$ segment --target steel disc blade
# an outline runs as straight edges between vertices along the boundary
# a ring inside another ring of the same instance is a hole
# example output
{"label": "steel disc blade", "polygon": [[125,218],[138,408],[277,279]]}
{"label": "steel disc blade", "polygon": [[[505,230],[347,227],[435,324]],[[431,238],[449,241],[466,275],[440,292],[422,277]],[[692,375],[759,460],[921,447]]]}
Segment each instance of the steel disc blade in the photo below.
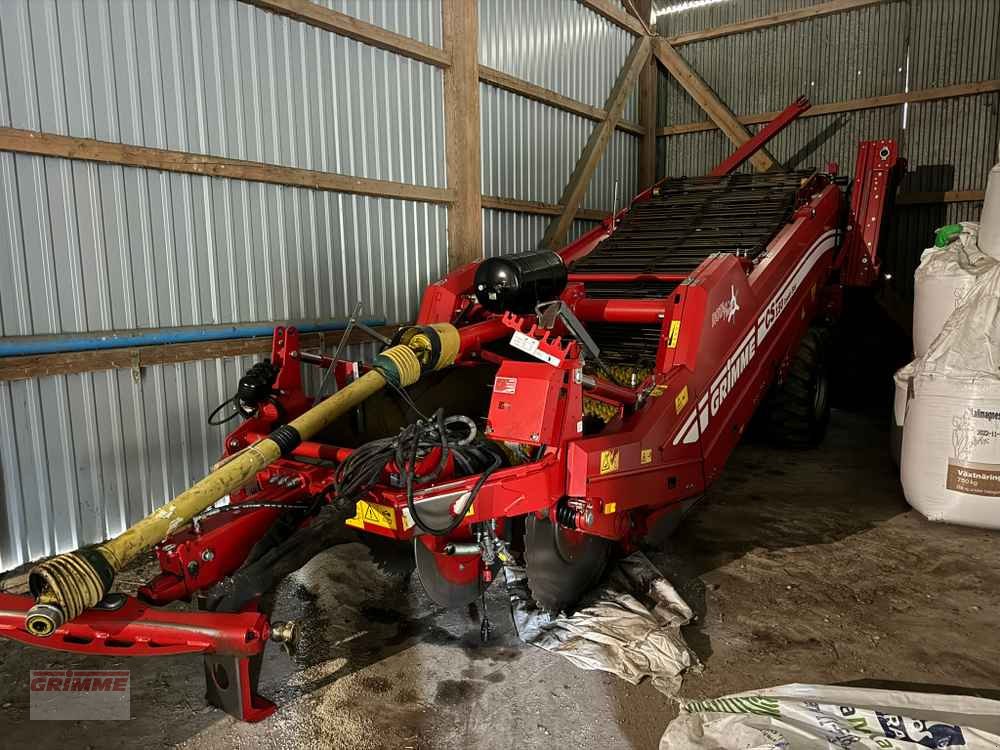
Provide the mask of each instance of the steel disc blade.
{"label": "steel disc blade", "polygon": [[448,608],[464,607],[479,598],[483,590],[480,581],[480,559],[473,557],[449,557],[431,551],[418,537],[414,539],[414,552],[417,574],[426,593],[435,603]]}

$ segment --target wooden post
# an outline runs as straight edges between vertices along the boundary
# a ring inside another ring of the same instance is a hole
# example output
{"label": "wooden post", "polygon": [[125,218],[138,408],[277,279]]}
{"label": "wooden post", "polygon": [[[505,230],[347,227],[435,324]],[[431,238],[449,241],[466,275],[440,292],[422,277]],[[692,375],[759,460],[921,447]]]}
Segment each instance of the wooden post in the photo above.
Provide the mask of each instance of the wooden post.
{"label": "wooden post", "polygon": [[[659,61],[737,147],[741,146],[751,139],[751,135],[737,119],[735,115],[719,98],[715,93],[668,42],[660,36],[654,39],[653,52]],[[766,150],[761,149],[749,159],[757,171],[766,172],[775,167],[775,160]]]}
{"label": "wooden post", "polygon": [[451,269],[479,260],[483,257],[482,238],[480,111],[478,57],[478,0],[442,0],[443,28],[443,45],[451,60],[451,66],[444,71],[444,97],[447,174],[448,188],[455,191],[455,201],[448,208],[448,256]]}
{"label": "wooden post", "polygon": [[[655,60],[651,56],[640,74],[638,95],[639,121],[646,130],[640,141],[638,172],[638,190],[642,191],[651,186],[656,180],[656,139],[655,130],[657,122],[657,92],[658,67]],[[635,8],[644,24],[650,24],[652,5],[652,0],[635,0]]]}
{"label": "wooden post", "polygon": [[574,217],[585,195],[592,176],[604,152],[642,68],[649,59],[651,47],[650,38],[644,35],[636,39],[625,61],[606,103],[607,118],[595,126],[558,203],[563,206],[562,214],[550,224],[541,243],[545,247],[557,249],[564,241]]}

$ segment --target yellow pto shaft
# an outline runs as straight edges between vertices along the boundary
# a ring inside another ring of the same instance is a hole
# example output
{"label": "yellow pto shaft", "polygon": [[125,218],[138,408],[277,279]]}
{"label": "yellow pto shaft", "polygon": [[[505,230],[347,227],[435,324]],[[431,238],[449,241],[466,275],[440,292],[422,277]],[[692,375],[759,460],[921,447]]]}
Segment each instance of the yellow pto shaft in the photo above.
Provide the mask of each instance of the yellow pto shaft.
{"label": "yellow pto shaft", "polygon": [[116,574],[138,555],[148,550],[189,523],[196,516],[230,493],[252,481],[258,472],[325,428],[391,382],[402,387],[414,384],[424,371],[450,366],[458,356],[459,336],[457,329],[447,323],[407,330],[401,338],[403,342],[377,355],[371,371],[225,462],[191,487],[116,537],[96,546],[62,554],[36,565],[29,574],[29,584],[36,601],[26,617],[26,629],[36,636],[49,636],[62,624],[99,603],[109,591]]}

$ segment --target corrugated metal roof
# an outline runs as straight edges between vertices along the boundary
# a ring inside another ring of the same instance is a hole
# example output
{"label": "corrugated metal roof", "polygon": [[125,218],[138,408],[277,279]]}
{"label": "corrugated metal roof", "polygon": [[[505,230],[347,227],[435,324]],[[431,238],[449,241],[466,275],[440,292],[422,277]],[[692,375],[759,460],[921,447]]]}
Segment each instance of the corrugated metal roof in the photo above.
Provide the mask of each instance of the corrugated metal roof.
{"label": "corrugated metal roof", "polygon": [[[741,115],[780,110],[800,94],[808,94],[814,105],[1000,78],[1000,19],[995,0],[899,0],[833,15],[685,45],[678,49],[733,111]],[[817,166],[836,160],[847,175],[853,171],[857,141],[882,137],[898,138],[911,170],[903,186],[904,191],[982,190],[1000,138],[1000,95],[993,94],[909,105],[904,129],[904,106],[800,119],[767,147],[781,161],[792,167]],[[893,275],[892,285],[904,300],[912,295],[912,274],[921,250],[931,242],[932,231],[943,223],[978,217],[980,203],[899,207],[893,217],[891,240],[884,249],[884,269]],[[658,31],[665,35],[694,31],[813,4],[812,0],[727,1],[658,18]],[[718,130],[670,137],[658,144],[659,173],[679,175],[703,174],[730,153],[734,147]],[[661,126],[707,120],[704,113],[673,79],[661,77],[658,106]]]}
{"label": "corrugated metal roof", "polygon": [[[634,40],[631,34],[573,0],[546,0],[543,8],[534,0],[479,0],[480,63],[596,107],[602,107]],[[637,106],[634,98],[626,106],[624,118],[637,120]]]}
{"label": "corrugated metal roof", "polygon": [[[360,299],[368,313],[394,320],[413,319],[423,286],[446,271],[446,208],[438,206],[0,152],[0,310],[2,336],[301,318],[344,317]],[[136,0],[106,4],[66,0],[13,0],[0,4],[0,125],[438,186],[445,185],[442,73],[433,68],[231,0]],[[221,450],[222,429],[205,425],[209,410],[229,396],[252,358],[149,367],[137,385],[126,370],[0,383],[0,569],[113,535],[202,475]],[[334,7],[432,43],[440,43],[439,2],[336,3]]]}
{"label": "corrugated metal roof", "polygon": [[[480,92],[482,125],[481,138],[483,155],[482,190],[485,195],[556,204],[596,123],[590,120],[481,83]],[[619,206],[625,193],[629,198],[637,191],[638,137],[616,130],[591,182],[583,207],[611,210],[614,198],[614,182],[620,182]]]}
{"label": "corrugated metal roof", "polygon": [[[552,217],[489,209],[485,209],[483,216],[483,241],[486,257],[530,251],[538,248]],[[573,223],[566,242],[571,242],[597,226],[599,222],[577,220]]]}
{"label": "corrugated metal roof", "polygon": [[442,17],[440,0],[311,0],[314,2],[353,17],[437,47],[442,47]]}
{"label": "corrugated metal roof", "polygon": [[[541,17],[538,4],[529,0],[480,0],[480,63],[594,106],[603,107],[633,42],[632,35],[573,0],[549,0]],[[593,121],[482,83],[480,88],[483,150],[482,186],[483,194],[554,204],[559,202],[562,192],[594,127]],[[582,207],[611,211],[617,185],[619,207],[637,192],[639,138],[616,130],[593,177]],[[484,246],[487,255],[535,248],[552,217],[510,212],[484,210]],[[637,120],[637,102],[634,92],[625,107],[624,119]],[[573,238],[579,234],[583,222],[574,222]]]}
{"label": "corrugated metal roof", "polygon": [[[4,125],[67,135],[206,154],[425,185],[445,185],[442,113],[443,81],[441,70],[233,0],[178,0],[87,3],[76,0],[10,0],[0,4],[0,18],[7,94]],[[411,6],[419,17],[426,12],[425,2]]]}

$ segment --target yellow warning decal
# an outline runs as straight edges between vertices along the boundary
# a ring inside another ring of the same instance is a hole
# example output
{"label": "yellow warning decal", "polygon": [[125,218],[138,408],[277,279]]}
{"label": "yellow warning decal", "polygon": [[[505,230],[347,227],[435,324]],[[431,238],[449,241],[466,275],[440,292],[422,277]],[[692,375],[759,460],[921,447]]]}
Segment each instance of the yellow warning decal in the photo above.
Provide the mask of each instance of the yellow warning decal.
{"label": "yellow warning decal", "polygon": [[612,514],[616,512],[616,502],[605,502],[604,505],[604,514]]}
{"label": "yellow warning decal", "polygon": [[346,525],[362,529],[367,524],[392,530],[396,530],[396,521],[394,508],[359,500],[357,503],[355,516],[345,521]]}
{"label": "yellow warning decal", "polygon": [[652,449],[644,449],[641,451],[640,458],[641,464],[648,464],[652,462]]}
{"label": "yellow warning decal", "polygon": [[666,389],[661,386],[655,386],[650,393],[650,397],[657,398],[664,393]]}
{"label": "yellow warning decal", "polygon": [[675,410],[677,414],[680,414],[681,412],[688,403],[689,399],[689,393],[688,388],[686,385],[677,395],[675,398]]}
{"label": "yellow warning decal", "polygon": [[678,340],[680,328],[680,320],[672,320],[669,328],[667,340],[667,347],[672,349],[676,348]]}
{"label": "yellow warning decal", "polygon": [[620,453],[619,449],[603,450],[600,455],[600,474],[602,475],[618,471],[620,463]]}

